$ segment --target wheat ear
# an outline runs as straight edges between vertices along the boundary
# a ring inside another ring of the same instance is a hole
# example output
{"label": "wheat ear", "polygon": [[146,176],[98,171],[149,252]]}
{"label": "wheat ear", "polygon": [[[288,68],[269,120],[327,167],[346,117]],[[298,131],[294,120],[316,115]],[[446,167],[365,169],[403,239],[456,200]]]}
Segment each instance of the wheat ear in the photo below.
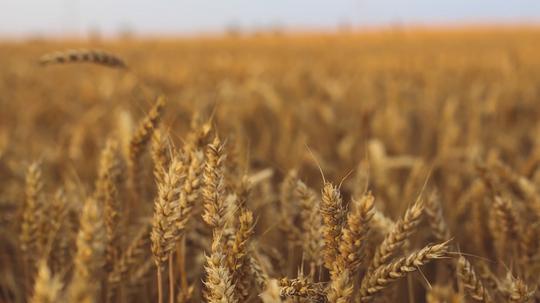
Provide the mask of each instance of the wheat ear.
{"label": "wheat ear", "polygon": [[279,190],[280,222],[281,220],[280,229],[283,230],[290,242],[294,242],[299,240],[300,232],[297,227],[294,223],[294,219],[296,215],[296,212],[294,200],[294,193],[297,181],[298,181],[298,173],[294,168],[288,171],[280,185]]}
{"label": "wheat ear", "polygon": [[158,128],[154,132],[152,138],[151,150],[151,154],[154,166],[154,176],[157,182],[159,183],[163,182],[164,177],[166,170],[170,163],[170,159],[171,145],[168,137],[164,132],[164,130]]}
{"label": "wheat ear", "polygon": [[298,180],[295,191],[295,197],[298,202],[301,209],[300,213],[302,233],[303,237],[302,242],[303,251],[306,259],[312,261],[312,271],[314,271],[315,266],[323,264],[319,258],[323,243],[321,240],[321,230],[322,224],[319,212],[320,205],[316,193],[301,181]]}
{"label": "wheat ear", "polygon": [[265,290],[268,286],[268,282],[270,279],[268,275],[265,271],[261,265],[254,252],[252,248],[251,254],[248,254],[247,259],[248,257],[248,263],[249,269],[256,285],[259,291],[261,291]]}
{"label": "wheat ear", "polygon": [[40,163],[36,162],[29,166],[26,175],[26,179],[25,190],[26,198],[22,214],[20,238],[20,246],[25,262],[25,275],[27,287],[31,287],[31,279],[35,272],[36,261],[40,258],[40,254],[43,254],[48,235],[47,228],[45,227],[47,212],[44,205],[43,196],[43,188],[42,173]]}
{"label": "wheat ear", "polygon": [[48,242],[48,247],[50,247],[50,254],[49,258],[51,266],[50,267],[53,272],[56,273],[62,268],[68,265],[69,261],[69,255],[72,233],[71,227],[67,219],[69,212],[65,192],[60,188],[55,194],[51,204],[50,221],[51,233],[50,231],[51,236]]}
{"label": "wheat ear", "polygon": [[447,251],[448,242],[444,242],[444,243],[427,246],[410,254],[406,257],[402,257],[397,260],[387,264],[382,265],[366,275],[361,282],[360,291],[360,302],[369,302],[374,296],[393,282],[406,276],[408,273],[413,272],[419,269],[419,267],[435,259],[439,259],[445,256]]}
{"label": "wheat ear", "polygon": [[491,209],[489,225],[490,230],[495,242],[496,252],[499,257],[503,258],[512,254],[514,249],[519,247],[511,244],[520,244],[522,243],[521,239],[523,235],[518,215],[515,210],[510,199],[496,196],[493,205]]}
{"label": "wheat ear", "polygon": [[231,275],[226,265],[226,256],[222,250],[221,235],[215,231],[213,238],[211,255],[206,257],[206,263],[205,268],[207,275],[204,283],[205,287],[205,291],[204,295],[208,303],[233,303],[238,302],[237,298],[234,295],[234,286]]}
{"label": "wheat ear", "polygon": [[465,288],[467,292],[471,297],[473,299],[477,301],[487,303],[492,302],[488,292],[484,287],[481,281],[477,276],[472,266],[466,258],[461,255],[458,260],[458,264],[457,269],[458,277],[461,282]]}
{"label": "wheat ear", "polygon": [[203,175],[204,185],[202,189],[202,193],[204,208],[203,219],[211,228],[218,230],[223,230],[226,223],[226,205],[224,189],[224,171],[223,164],[225,157],[223,150],[223,146],[218,137],[215,137],[214,141],[206,147],[206,162]]}
{"label": "wheat ear", "polygon": [[178,157],[174,157],[164,178],[164,182],[158,185],[158,195],[154,204],[154,214],[151,233],[152,251],[156,265],[159,269],[167,260],[169,255],[173,250],[178,239],[180,230],[176,225],[179,215],[179,202],[180,188],[183,181],[184,177],[181,173],[183,169],[183,164]]}
{"label": "wheat ear", "polygon": [[366,242],[365,241],[369,231],[370,223],[374,213],[374,198],[370,192],[358,199],[354,199],[351,204],[353,209],[347,216],[347,223],[343,230],[342,240],[338,250],[340,254],[335,266],[338,266],[338,270],[350,269],[348,270],[354,275],[363,260]]}
{"label": "wheat ear", "polygon": [[347,222],[343,229],[342,237],[336,262],[334,271],[338,273],[332,280],[330,284],[328,296],[329,302],[343,303],[350,302],[354,287],[353,282],[359,266],[362,263],[366,249],[366,239],[369,231],[370,221],[373,215],[374,198],[369,192],[358,199],[353,199],[352,204],[353,210],[347,215]]}
{"label": "wheat ear", "polygon": [[320,207],[320,211],[323,221],[322,232],[324,243],[323,256],[324,254],[324,266],[332,273],[334,273],[335,267],[334,265],[337,259],[339,252],[339,247],[341,240],[343,223],[344,221],[344,211],[342,203],[342,198],[338,188],[327,181],[324,185],[322,192],[322,202]]}
{"label": "wheat ear", "polygon": [[150,111],[140,123],[129,141],[129,184],[134,192],[134,194],[137,194],[141,187],[141,181],[139,177],[140,171],[140,159],[146,149],[151,138],[160,121],[165,103],[165,96],[159,96],[156,102]]}
{"label": "wheat ear", "polygon": [[407,209],[403,218],[396,222],[390,233],[386,235],[382,243],[377,248],[370,265],[367,271],[371,271],[379,267],[388,262],[393,255],[402,247],[405,242],[415,231],[421,219],[424,207],[421,199],[420,199]]}
{"label": "wheat ear", "polygon": [[341,269],[337,274],[332,280],[330,284],[329,288],[327,292],[327,296],[328,302],[333,303],[349,303],[353,294],[354,288],[354,277],[351,277],[350,271],[347,269]]}
{"label": "wheat ear", "polygon": [[307,299],[310,302],[319,303],[323,303],[328,302],[322,285],[313,283],[308,281],[306,277],[298,277],[300,278],[292,279],[284,278],[279,281],[280,291],[280,296],[284,298],[291,297],[295,297]]}
{"label": "wheat ear", "polygon": [[[184,166],[179,157],[174,157],[166,174],[163,178],[163,183],[158,184],[158,195],[154,204],[154,213],[152,230],[151,235],[151,248],[156,266],[158,289],[158,302],[163,303],[162,278],[162,269],[166,261],[172,262],[172,253],[185,228],[181,228],[176,224],[180,219],[181,212],[179,202],[181,185],[185,178],[183,174]],[[169,264],[169,271],[172,271],[172,264]],[[173,291],[172,286],[169,291]],[[174,299],[173,295],[170,299]]]}
{"label": "wheat ear", "polygon": [[108,275],[107,281],[110,288],[110,292],[109,296],[113,295],[115,290],[122,281],[122,280],[126,278],[128,274],[137,263],[141,261],[147,254],[147,250],[149,249],[150,239],[149,235],[151,224],[144,223],[127,248],[121,256],[117,260]]}
{"label": "wheat ear", "polygon": [[58,276],[52,276],[50,269],[49,269],[45,260],[42,260],[38,266],[38,270],[34,287],[34,292],[32,296],[29,301],[31,303],[54,303],[59,302],[61,294],[62,287],[62,283]]}
{"label": "wheat ear", "polygon": [[98,177],[96,183],[96,188],[95,197],[103,206],[107,239],[106,256],[107,261],[106,268],[110,270],[117,257],[118,245],[118,237],[119,233],[117,228],[120,209],[120,205],[118,198],[117,186],[122,174],[122,166],[119,154],[118,145],[116,141],[112,140],[108,140],[101,154],[98,169]]}
{"label": "wheat ear", "polygon": [[503,290],[509,303],[523,303],[530,302],[530,300],[534,294],[536,290],[530,290],[523,280],[516,278],[512,277],[511,273],[508,273],[506,280],[507,288]]}
{"label": "wheat ear", "polygon": [[77,247],[77,251],[74,262],[75,264],[73,277],[67,291],[69,302],[97,302],[100,289],[99,283],[94,283],[101,278],[102,270],[104,263],[106,236],[102,209],[94,198],[88,198],[85,202],[80,220],[80,226],[76,241]]}
{"label": "wheat ear", "polygon": [[119,57],[110,53],[99,50],[77,49],[75,50],[59,51],[43,55],[40,59],[40,63],[43,65],[60,64],[83,63],[90,63],[120,69],[127,68],[126,62]]}
{"label": "wheat ear", "polygon": [[251,274],[249,266],[249,258],[248,254],[250,253],[249,245],[249,241],[253,233],[253,215],[251,211],[244,209],[239,216],[238,228],[236,230],[233,244],[229,256],[229,267],[231,271],[233,280],[236,290],[237,296],[240,301],[245,301],[248,297],[250,293],[250,278]]}
{"label": "wheat ear", "polygon": [[427,221],[431,228],[432,233],[437,241],[445,241],[450,239],[451,235],[443,215],[442,205],[438,191],[433,191],[430,195],[426,201],[425,210]]}

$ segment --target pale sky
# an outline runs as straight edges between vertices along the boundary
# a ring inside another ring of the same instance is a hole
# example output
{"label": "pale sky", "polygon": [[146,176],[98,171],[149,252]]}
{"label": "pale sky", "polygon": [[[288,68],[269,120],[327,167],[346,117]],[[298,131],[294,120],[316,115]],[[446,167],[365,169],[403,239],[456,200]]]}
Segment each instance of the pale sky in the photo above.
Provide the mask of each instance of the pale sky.
{"label": "pale sky", "polygon": [[233,24],[243,29],[251,30],[271,27],[277,25],[283,28],[320,29],[336,29],[341,23],[356,26],[381,26],[397,24],[412,25],[475,23],[540,23],[540,0],[350,0],[175,0],[0,0],[0,36],[83,34],[92,29],[111,34],[127,28],[141,34],[195,34],[203,32],[218,32]]}

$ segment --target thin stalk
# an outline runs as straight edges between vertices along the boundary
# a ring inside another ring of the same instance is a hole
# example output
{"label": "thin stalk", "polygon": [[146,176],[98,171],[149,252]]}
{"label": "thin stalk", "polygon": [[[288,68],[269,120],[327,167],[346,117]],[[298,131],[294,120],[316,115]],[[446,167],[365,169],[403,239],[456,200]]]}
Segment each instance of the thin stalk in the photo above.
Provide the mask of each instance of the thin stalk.
{"label": "thin stalk", "polygon": [[23,273],[24,271],[24,289],[27,293],[29,291],[30,287],[30,275],[29,262],[31,261],[27,260],[30,258],[25,257],[24,260]]}
{"label": "thin stalk", "polygon": [[158,303],[163,303],[163,292],[162,281],[161,266],[158,266],[157,269],[157,274],[158,292]]}
{"label": "thin stalk", "polygon": [[311,276],[312,282],[319,282],[314,280],[317,278],[315,276],[316,267],[316,263],[312,261],[311,263],[310,261],[310,270],[309,275]]}
{"label": "thin stalk", "polygon": [[169,283],[169,301],[170,303],[174,303],[175,299],[174,292],[174,271],[173,264],[173,255],[172,251],[169,255],[168,261]]}
{"label": "thin stalk", "polygon": [[183,292],[187,291],[188,287],[187,276],[185,264],[185,259],[186,241],[185,236],[182,236],[180,243],[179,249],[177,250],[178,254],[178,261],[180,273],[180,278],[181,288]]}

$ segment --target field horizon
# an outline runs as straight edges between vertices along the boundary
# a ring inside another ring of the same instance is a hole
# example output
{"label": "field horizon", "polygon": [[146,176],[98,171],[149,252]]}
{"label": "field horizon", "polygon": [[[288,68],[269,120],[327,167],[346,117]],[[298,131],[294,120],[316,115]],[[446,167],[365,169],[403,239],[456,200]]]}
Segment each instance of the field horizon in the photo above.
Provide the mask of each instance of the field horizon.
{"label": "field horizon", "polygon": [[402,25],[398,23],[386,25],[344,26],[334,28],[322,27],[295,27],[256,29],[251,30],[233,29],[222,31],[209,31],[169,33],[165,32],[139,33],[135,32],[115,33],[103,33],[99,31],[90,31],[83,34],[63,34],[45,35],[41,34],[11,35],[0,35],[0,43],[25,43],[39,41],[62,42],[75,42],[86,43],[100,41],[105,41],[109,42],[130,40],[147,41],[165,40],[170,41],[201,40],[219,40],[231,38],[244,39],[253,39],[263,37],[287,37],[291,38],[299,37],[334,36],[359,36],[382,35],[390,33],[428,34],[455,33],[467,33],[472,34],[533,31],[539,31],[540,23],[530,22],[510,22],[459,22],[423,23]]}

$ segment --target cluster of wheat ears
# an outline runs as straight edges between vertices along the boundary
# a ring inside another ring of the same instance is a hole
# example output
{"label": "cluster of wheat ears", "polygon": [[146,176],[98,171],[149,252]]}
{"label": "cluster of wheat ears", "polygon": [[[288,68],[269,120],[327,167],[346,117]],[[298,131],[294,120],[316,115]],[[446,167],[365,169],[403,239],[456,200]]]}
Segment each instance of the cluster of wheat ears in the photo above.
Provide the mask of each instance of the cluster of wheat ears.
{"label": "cluster of wheat ears", "polygon": [[[366,156],[359,159],[357,168],[339,177],[328,166],[327,153],[305,143],[297,148],[304,154],[291,156],[304,162],[284,170],[266,165],[259,159],[250,159],[249,150],[238,138],[221,129],[216,107],[207,114],[192,113],[187,130],[177,134],[163,118],[171,110],[166,96],[159,95],[131,131],[115,132],[103,140],[97,160],[86,165],[95,167],[91,184],[84,191],[79,184],[88,180],[65,182],[50,181],[47,162],[39,159],[25,166],[24,182],[0,180],[5,186],[4,196],[22,198],[15,208],[3,201],[0,293],[0,302],[213,302],[271,302],[530,302],[536,300],[540,269],[539,235],[540,201],[537,152],[519,169],[507,164],[499,152],[487,152],[485,157],[449,147],[457,140],[456,103],[449,100],[443,110],[435,155],[430,162],[411,156],[390,155],[381,140],[371,139],[364,146]],[[41,64],[89,62],[119,69],[128,69],[125,61],[109,53],[90,50],[76,50],[43,56]],[[334,149],[352,151],[354,136],[345,136]],[[12,195],[8,188],[24,189],[24,194]],[[461,168],[467,175],[446,176]],[[11,169],[6,156],[0,170]],[[267,109],[256,109],[261,118]],[[271,101],[271,92],[261,91]],[[386,113],[386,120],[396,116]]]}

